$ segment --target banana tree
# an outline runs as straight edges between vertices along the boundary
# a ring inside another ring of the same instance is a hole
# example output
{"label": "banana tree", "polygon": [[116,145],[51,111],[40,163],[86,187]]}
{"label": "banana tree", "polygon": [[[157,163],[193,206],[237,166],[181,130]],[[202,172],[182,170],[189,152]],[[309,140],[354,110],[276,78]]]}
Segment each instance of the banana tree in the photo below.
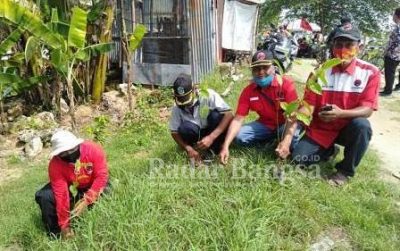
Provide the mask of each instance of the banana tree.
{"label": "banana tree", "polygon": [[[90,53],[104,53],[112,49],[112,45],[104,43],[86,46],[86,36],[87,18],[88,12],[78,7],[73,7],[70,23],[66,24],[59,20],[56,8],[52,10],[51,23],[46,25],[35,15],[28,9],[14,1],[8,0],[0,0],[0,17],[7,20],[17,26],[19,31],[27,32],[50,49],[50,62],[67,84],[67,94],[69,99],[70,105],[69,113],[71,117],[73,129],[76,124],[74,113],[75,105],[74,87],[75,75],[75,70],[79,63],[90,60]],[[14,41],[18,34],[17,31],[7,41],[7,45]],[[59,27],[64,27],[64,32],[66,26],[68,31],[66,35],[60,31]]]}
{"label": "banana tree", "polygon": [[122,33],[121,46],[123,49],[123,57],[125,62],[127,62],[128,94],[128,101],[129,111],[133,110],[132,102],[131,83],[133,82],[131,78],[131,67],[132,53],[139,47],[144,36],[146,32],[146,27],[140,24],[136,25],[134,32],[131,34],[129,40],[128,37],[129,35],[127,34],[124,14],[124,10],[123,1],[121,1],[121,9]]}
{"label": "banana tree", "polygon": [[4,106],[4,99],[7,98],[18,95],[24,91],[34,87],[39,83],[45,80],[47,78],[44,76],[32,77],[24,79],[18,76],[18,67],[6,67],[3,65],[0,72],[0,123],[1,127],[0,128],[0,132],[7,132],[6,124],[7,120],[5,115]]}
{"label": "banana tree", "polygon": [[[92,99],[94,103],[98,103],[104,90],[106,79],[106,75],[108,59],[108,54],[101,54],[97,60],[93,82],[92,89]],[[106,5],[102,8],[100,7],[99,9],[104,9],[103,13],[104,17],[100,25],[100,30],[99,41],[102,43],[107,43],[111,41],[112,35],[112,25],[114,17],[114,10],[115,0],[109,0],[102,4]]]}
{"label": "banana tree", "polygon": [[[90,54],[94,52],[99,53],[105,53],[109,51],[113,48],[113,45],[109,43],[103,43],[86,46],[86,33],[88,12],[78,7],[73,7],[71,19],[69,26],[69,30],[67,39],[63,40],[64,47],[51,50],[51,61],[56,69],[67,82],[67,92],[70,105],[69,113],[71,117],[73,129],[75,128],[76,122],[74,113],[75,105],[74,86],[76,66],[80,63],[90,60]],[[52,16],[52,23],[59,23],[57,12],[54,8]]]}

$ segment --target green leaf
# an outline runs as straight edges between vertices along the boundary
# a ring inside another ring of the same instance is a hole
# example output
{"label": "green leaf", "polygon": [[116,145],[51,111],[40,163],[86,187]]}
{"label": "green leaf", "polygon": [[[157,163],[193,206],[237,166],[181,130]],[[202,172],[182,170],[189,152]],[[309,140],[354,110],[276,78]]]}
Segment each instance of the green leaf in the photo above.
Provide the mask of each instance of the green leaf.
{"label": "green leaf", "polygon": [[318,84],[320,83],[315,82],[311,82],[307,84],[307,86],[311,91],[320,95],[322,94],[322,87]]}
{"label": "green leaf", "polygon": [[330,59],[325,62],[320,68],[321,70],[322,68],[324,72],[325,71],[335,66],[340,64],[341,63],[341,59],[335,58],[331,59]]}
{"label": "green leaf", "polygon": [[113,43],[100,43],[102,44],[97,44],[85,47],[83,50],[85,50],[100,53],[106,53],[111,51],[115,48],[115,44]]}
{"label": "green leaf", "polygon": [[86,61],[90,59],[90,52],[100,53],[101,54],[106,53],[114,49],[114,44],[112,43],[103,43],[101,44],[97,44],[86,47],[84,49],[78,50],[76,54],[75,55],[76,58],[82,60],[82,61]]}
{"label": "green leaf", "polygon": [[201,105],[200,108],[200,118],[205,119],[206,119],[210,111],[210,109],[206,103],[205,103]]}
{"label": "green leaf", "polygon": [[84,61],[84,62],[89,60],[90,58],[90,50],[86,50],[80,49],[82,50],[78,50],[75,54],[75,58],[80,59],[78,60]]}
{"label": "green leaf", "polygon": [[24,31],[28,31],[36,37],[43,41],[48,45],[53,48],[60,48],[62,43],[62,39],[58,35],[54,33],[43,23],[38,15],[33,13],[27,8],[16,2],[11,0],[0,0],[0,18],[3,18],[17,25],[20,30]]}
{"label": "green leaf", "polygon": [[51,17],[51,23],[56,24],[59,22],[58,12],[57,8],[52,8]]}
{"label": "green leaf", "polygon": [[75,184],[71,184],[69,187],[69,190],[73,197],[75,198],[77,196],[78,192],[77,186]]}
{"label": "green leaf", "polygon": [[68,37],[68,47],[84,48],[86,40],[86,36],[87,16],[87,12],[82,9],[78,7],[74,7],[72,10],[72,15],[71,19],[69,32]]}
{"label": "green leaf", "polygon": [[138,24],[135,29],[133,34],[131,36],[129,42],[129,50],[132,52],[136,50],[139,46],[147,30],[145,26],[141,24]]}
{"label": "green leaf", "polygon": [[285,113],[284,111],[285,116],[289,116],[293,113],[297,111],[300,105],[298,100],[294,101],[290,103],[286,106],[286,110],[284,109]]}
{"label": "green leaf", "polygon": [[20,77],[14,74],[4,73],[0,73],[0,83],[7,84],[9,84],[17,82],[21,82],[23,80]]}
{"label": "green leaf", "polygon": [[50,60],[54,67],[60,72],[66,73],[68,71],[67,62],[67,56],[60,50],[62,49],[55,49],[57,50],[52,50],[50,56]]}
{"label": "green leaf", "polygon": [[312,120],[312,115],[308,115],[301,113],[297,113],[296,116],[297,120],[302,121],[305,125],[309,126]]}
{"label": "green leaf", "polygon": [[39,83],[47,79],[47,77],[45,76],[35,76],[37,77],[33,77],[26,79],[24,79],[18,82],[15,82],[11,84],[11,87],[16,94],[17,95],[35,86]]}
{"label": "green leaf", "polygon": [[0,56],[4,54],[16,44],[20,38],[22,34],[22,31],[18,28],[12,32],[6,39],[1,42],[0,47]]}
{"label": "green leaf", "polygon": [[33,77],[27,79],[23,79],[13,74],[0,73],[0,84],[2,89],[6,89],[6,91],[2,93],[2,97],[9,97],[18,95],[24,91],[29,89],[46,79],[46,77],[45,76],[41,76]]}
{"label": "green leaf", "polygon": [[328,82],[326,78],[326,71],[321,69],[319,69],[316,73],[316,75],[317,79],[318,79],[322,81],[325,86],[326,84],[327,86]]}
{"label": "green leaf", "polygon": [[96,3],[91,7],[87,18],[89,22],[94,22],[99,19],[100,19],[103,12],[104,6],[105,8],[105,2],[107,1],[100,1]]}
{"label": "green leaf", "polygon": [[200,88],[200,96],[202,97],[206,97],[204,98],[209,97],[209,93],[207,88]]}
{"label": "green leaf", "polygon": [[287,109],[288,103],[286,102],[280,102],[280,106],[282,109],[282,110],[286,111]]}
{"label": "green leaf", "polygon": [[36,52],[38,51],[39,43],[39,39],[36,38],[36,37],[30,36],[32,37],[29,37],[26,43],[25,52],[25,59],[26,63],[30,63],[29,62],[32,58],[35,53]]}

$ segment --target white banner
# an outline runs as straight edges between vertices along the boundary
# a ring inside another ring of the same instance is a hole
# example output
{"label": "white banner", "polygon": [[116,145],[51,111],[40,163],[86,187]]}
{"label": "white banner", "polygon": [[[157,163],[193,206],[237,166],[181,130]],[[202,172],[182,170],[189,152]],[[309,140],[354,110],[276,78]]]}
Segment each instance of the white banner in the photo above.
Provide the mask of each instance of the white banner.
{"label": "white banner", "polygon": [[225,1],[223,20],[222,35],[222,47],[226,49],[238,50],[245,51],[251,51],[253,48],[253,44],[255,33],[257,17],[257,5],[253,4],[245,4],[238,1]]}

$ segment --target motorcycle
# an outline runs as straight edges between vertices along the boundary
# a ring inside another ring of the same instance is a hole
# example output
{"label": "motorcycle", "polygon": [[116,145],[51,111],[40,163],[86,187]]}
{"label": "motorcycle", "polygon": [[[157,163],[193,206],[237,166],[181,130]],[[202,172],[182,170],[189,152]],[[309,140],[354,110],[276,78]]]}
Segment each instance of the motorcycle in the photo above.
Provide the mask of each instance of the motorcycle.
{"label": "motorcycle", "polygon": [[276,60],[275,65],[276,65],[283,69],[284,72],[287,72],[290,67],[294,57],[296,56],[298,49],[298,44],[294,39],[283,36],[278,33],[272,33],[262,43],[257,46],[257,50],[266,50],[271,52],[275,60]]}

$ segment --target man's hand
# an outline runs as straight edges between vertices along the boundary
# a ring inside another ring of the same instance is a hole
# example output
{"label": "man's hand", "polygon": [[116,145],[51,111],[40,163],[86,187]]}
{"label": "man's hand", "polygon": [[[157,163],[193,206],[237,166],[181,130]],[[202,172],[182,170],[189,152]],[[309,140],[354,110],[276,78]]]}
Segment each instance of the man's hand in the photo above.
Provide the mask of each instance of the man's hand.
{"label": "man's hand", "polygon": [[61,230],[61,238],[64,240],[70,239],[74,237],[74,233],[70,227],[68,227]]}
{"label": "man's hand", "polygon": [[79,217],[86,209],[88,205],[86,201],[83,198],[81,199],[75,204],[74,208],[71,212],[72,217]]}
{"label": "man's hand", "polygon": [[325,122],[329,122],[333,121],[342,117],[344,110],[343,110],[336,105],[334,104],[332,104],[332,110],[330,111],[320,111],[318,114],[321,120]]}
{"label": "man's hand", "polygon": [[197,147],[201,150],[205,150],[209,148],[212,144],[214,141],[214,139],[209,135],[205,137],[204,138],[197,142]]}
{"label": "man's hand", "polygon": [[197,152],[194,148],[190,146],[186,146],[185,148],[188,155],[189,159],[194,159],[196,162],[197,163],[201,162],[201,157],[199,153],[200,152]]}
{"label": "man's hand", "polygon": [[229,155],[229,150],[230,149],[226,148],[223,147],[220,152],[219,154],[220,158],[220,162],[224,165],[226,165],[228,163]]}
{"label": "man's hand", "polygon": [[280,142],[275,150],[276,153],[278,157],[282,159],[286,159],[290,154],[290,143],[287,143],[283,141],[281,142]]}

